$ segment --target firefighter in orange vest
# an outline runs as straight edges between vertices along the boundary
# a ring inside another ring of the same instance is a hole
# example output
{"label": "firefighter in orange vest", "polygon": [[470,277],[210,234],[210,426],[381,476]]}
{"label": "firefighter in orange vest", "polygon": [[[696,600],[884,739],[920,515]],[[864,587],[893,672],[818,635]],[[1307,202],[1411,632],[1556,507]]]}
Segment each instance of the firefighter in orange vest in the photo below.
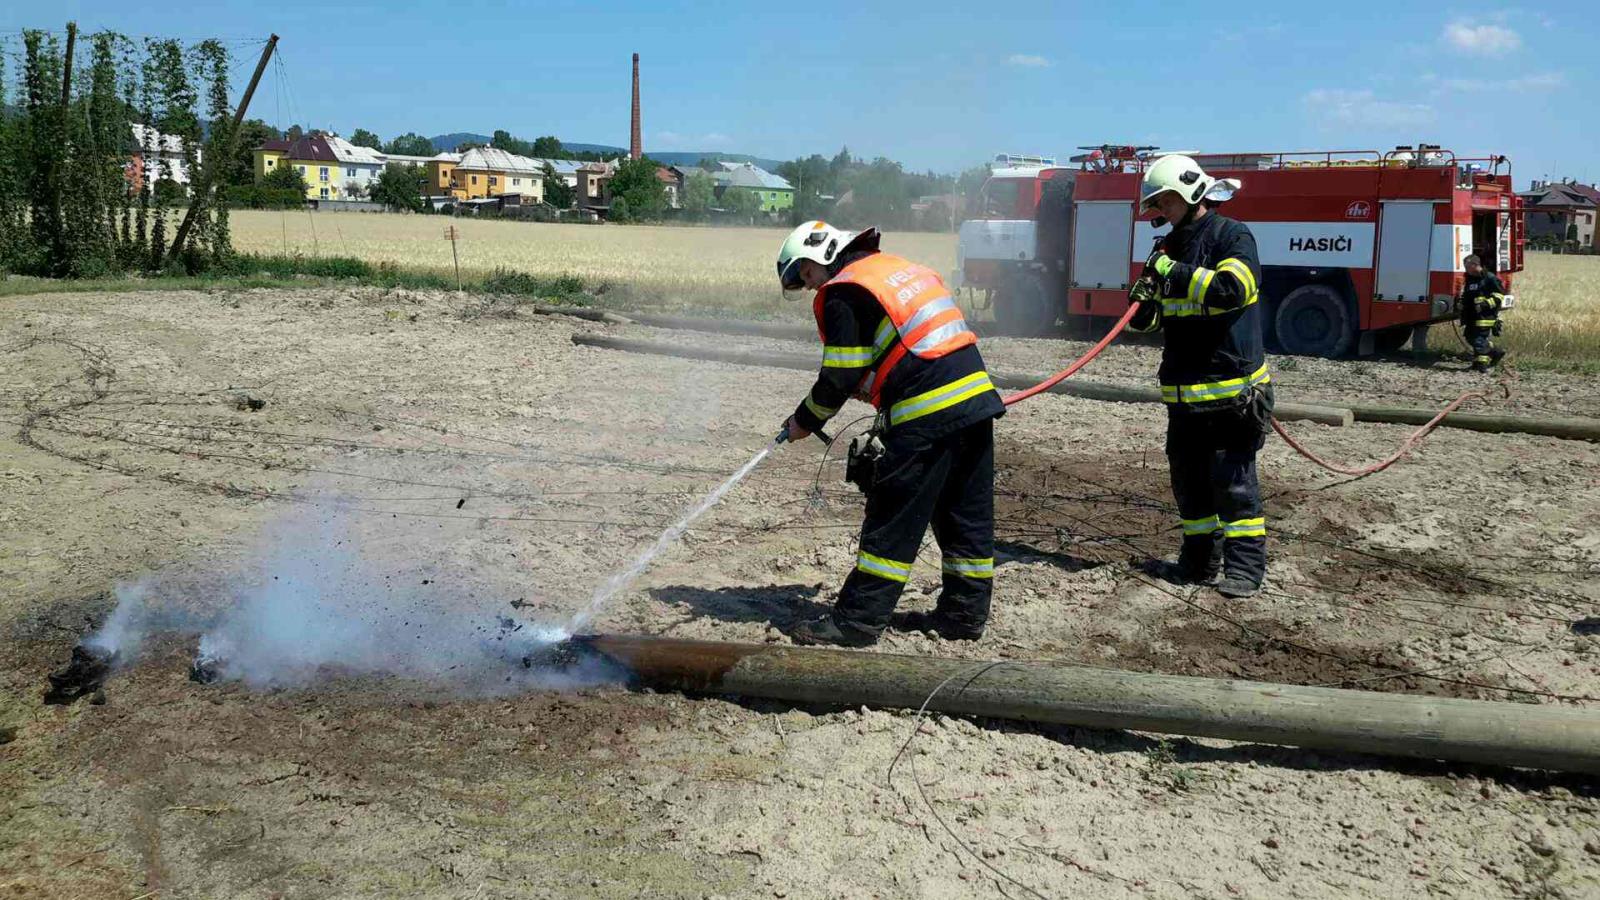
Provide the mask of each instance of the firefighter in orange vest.
{"label": "firefighter in orange vest", "polygon": [[878,411],[872,433],[852,444],[848,478],[865,491],[866,511],[855,568],[847,577],[831,615],[799,624],[790,634],[795,643],[863,646],[875,643],[890,621],[930,522],[942,554],[942,590],[933,613],[903,615],[894,627],[928,632],[949,640],[977,640],[987,624],[993,580],[993,420],[1004,412],[968,325],[936,271],[879,250],[880,234],[875,228],[853,234],[814,220],[795,229],[782,244],[776,267],[786,298],[814,290],[813,310],[824,348],[818,380],[784,425],[789,441],[817,432],[853,396],[870,401]]}

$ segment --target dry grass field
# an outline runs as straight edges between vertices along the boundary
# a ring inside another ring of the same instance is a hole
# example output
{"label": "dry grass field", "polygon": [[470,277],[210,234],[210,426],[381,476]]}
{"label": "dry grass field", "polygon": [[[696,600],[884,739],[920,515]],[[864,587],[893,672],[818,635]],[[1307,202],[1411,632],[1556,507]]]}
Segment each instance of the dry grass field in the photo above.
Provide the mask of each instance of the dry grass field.
{"label": "dry grass field", "polygon": [[[235,244],[248,252],[344,255],[414,267],[447,270],[452,266],[450,243],[442,238],[445,226],[455,223],[462,235],[458,248],[463,269],[482,273],[501,267],[539,275],[575,274],[615,304],[731,310],[744,314],[801,315],[800,306],[784,306],[774,285],[771,263],[784,231],[774,228],[629,227],[541,224],[487,220],[450,220],[438,217],[336,213],[240,211],[233,218]],[[1529,253],[1526,270],[1514,280],[1520,306],[1508,316],[1502,344],[1515,352],[1522,363],[1592,369],[1600,355],[1600,258]],[[955,266],[956,240],[952,234],[894,233],[886,237],[886,247],[947,272]],[[1453,326],[1433,329],[1432,346],[1439,351],[1456,354],[1465,349]]]}
{"label": "dry grass field", "polygon": [[[457,245],[463,271],[488,272],[500,267],[541,275],[572,274],[622,300],[671,307],[712,307],[774,312],[783,303],[771,268],[785,231],[777,228],[719,228],[554,224],[377,214],[241,211],[232,216],[236,249],[249,252],[345,255],[409,266],[447,270],[452,267],[450,242],[443,238],[444,228],[454,223],[462,236]],[[954,266],[956,245],[953,234],[904,233],[890,236],[894,250],[947,271]]]}

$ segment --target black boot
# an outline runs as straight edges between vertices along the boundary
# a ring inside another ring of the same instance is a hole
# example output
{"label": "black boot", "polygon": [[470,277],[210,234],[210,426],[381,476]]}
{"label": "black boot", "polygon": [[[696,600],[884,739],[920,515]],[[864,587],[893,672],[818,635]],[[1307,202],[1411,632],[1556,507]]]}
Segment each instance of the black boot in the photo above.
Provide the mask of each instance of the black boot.
{"label": "black boot", "polygon": [[813,620],[801,623],[793,628],[790,633],[791,640],[798,645],[835,645],[851,647],[866,647],[877,643],[879,635],[854,629],[839,626],[830,615]]}
{"label": "black boot", "polygon": [[1216,591],[1225,597],[1233,599],[1240,599],[1250,597],[1257,593],[1261,587],[1259,583],[1244,575],[1236,573],[1230,573],[1225,575],[1216,586]]}
{"label": "black boot", "polygon": [[955,621],[937,611],[931,612],[918,611],[904,614],[891,623],[891,627],[900,631],[918,631],[947,640],[958,641],[976,641],[982,637],[985,628],[981,625],[976,627]]}

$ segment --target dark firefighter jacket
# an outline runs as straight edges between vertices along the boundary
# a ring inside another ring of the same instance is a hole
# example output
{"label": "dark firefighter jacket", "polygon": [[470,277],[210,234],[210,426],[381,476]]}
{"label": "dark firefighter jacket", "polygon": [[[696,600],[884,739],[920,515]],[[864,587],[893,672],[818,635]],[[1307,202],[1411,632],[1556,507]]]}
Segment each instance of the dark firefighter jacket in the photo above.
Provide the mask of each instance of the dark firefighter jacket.
{"label": "dark firefighter jacket", "polygon": [[[907,353],[895,367],[883,387],[881,402],[883,409],[925,395],[933,395],[964,379],[987,379],[985,364],[975,344],[936,358],[926,359]],[[888,314],[867,288],[852,284],[834,284],[828,290],[821,322],[826,347],[869,347]],[[949,406],[892,426],[890,430],[899,440],[933,439],[1005,412],[999,396],[992,388]],[[793,413],[796,423],[814,433],[854,394],[869,369],[864,367],[846,368],[823,366],[808,396]],[[837,271],[874,251],[861,251],[844,253],[832,268]]]}
{"label": "dark firefighter jacket", "polygon": [[1505,297],[1504,285],[1496,275],[1485,268],[1478,277],[1467,276],[1459,304],[1459,316],[1462,327],[1469,330],[1485,330],[1494,328]]}
{"label": "dark firefighter jacket", "polygon": [[1233,402],[1252,385],[1271,381],[1265,362],[1258,288],[1261,274],[1254,237],[1244,224],[1213,212],[1176,229],[1164,239],[1165,253],[1176,262],[1165,279],[1159,279],[1160,299],[1143,302],[1129,329],[1144,332],[1164,330],[1164,349],[1159,374],[1164,402],[1191,407],[1204,404],[1220,405]]}

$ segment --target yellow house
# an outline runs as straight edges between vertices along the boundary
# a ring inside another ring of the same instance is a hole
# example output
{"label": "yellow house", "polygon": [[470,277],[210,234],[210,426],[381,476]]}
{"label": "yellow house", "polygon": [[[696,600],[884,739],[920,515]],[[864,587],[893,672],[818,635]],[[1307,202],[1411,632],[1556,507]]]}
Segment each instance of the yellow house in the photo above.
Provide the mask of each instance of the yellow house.
{"label": "yellow house", "polygon": [[270,139],[254,151],[255,176],[258,180],[275,170],[285,157],[286,151],[292,146],[292,142],[284,140]]}
{"label": "yellow house", "polygon": [[452,194],[458,199],[478,199],[518,193],[527,202],[537,203],[544,201],[543,162],[493,148],[476,148],[464,152],[452,168]]}
{"label": "yellow house", "polygon": [[443,154],[428,161],[426,168],[427,175],[426,194],[434,197],[452,196],[458,199],[465,199],[465,194],[456,190],[454,183],[456,166],[459,159],[452,154]]}
{"label": "yellow house", "polygon": [[340,199],[343,194],[342,186],[347,180],[341,164],[329,143],[321,134],[310,133],[295,141],[269,140],[254,151],[256,177],[260,178],[281,167],[292,166],[299,170],[307,185],[306,199]]}

